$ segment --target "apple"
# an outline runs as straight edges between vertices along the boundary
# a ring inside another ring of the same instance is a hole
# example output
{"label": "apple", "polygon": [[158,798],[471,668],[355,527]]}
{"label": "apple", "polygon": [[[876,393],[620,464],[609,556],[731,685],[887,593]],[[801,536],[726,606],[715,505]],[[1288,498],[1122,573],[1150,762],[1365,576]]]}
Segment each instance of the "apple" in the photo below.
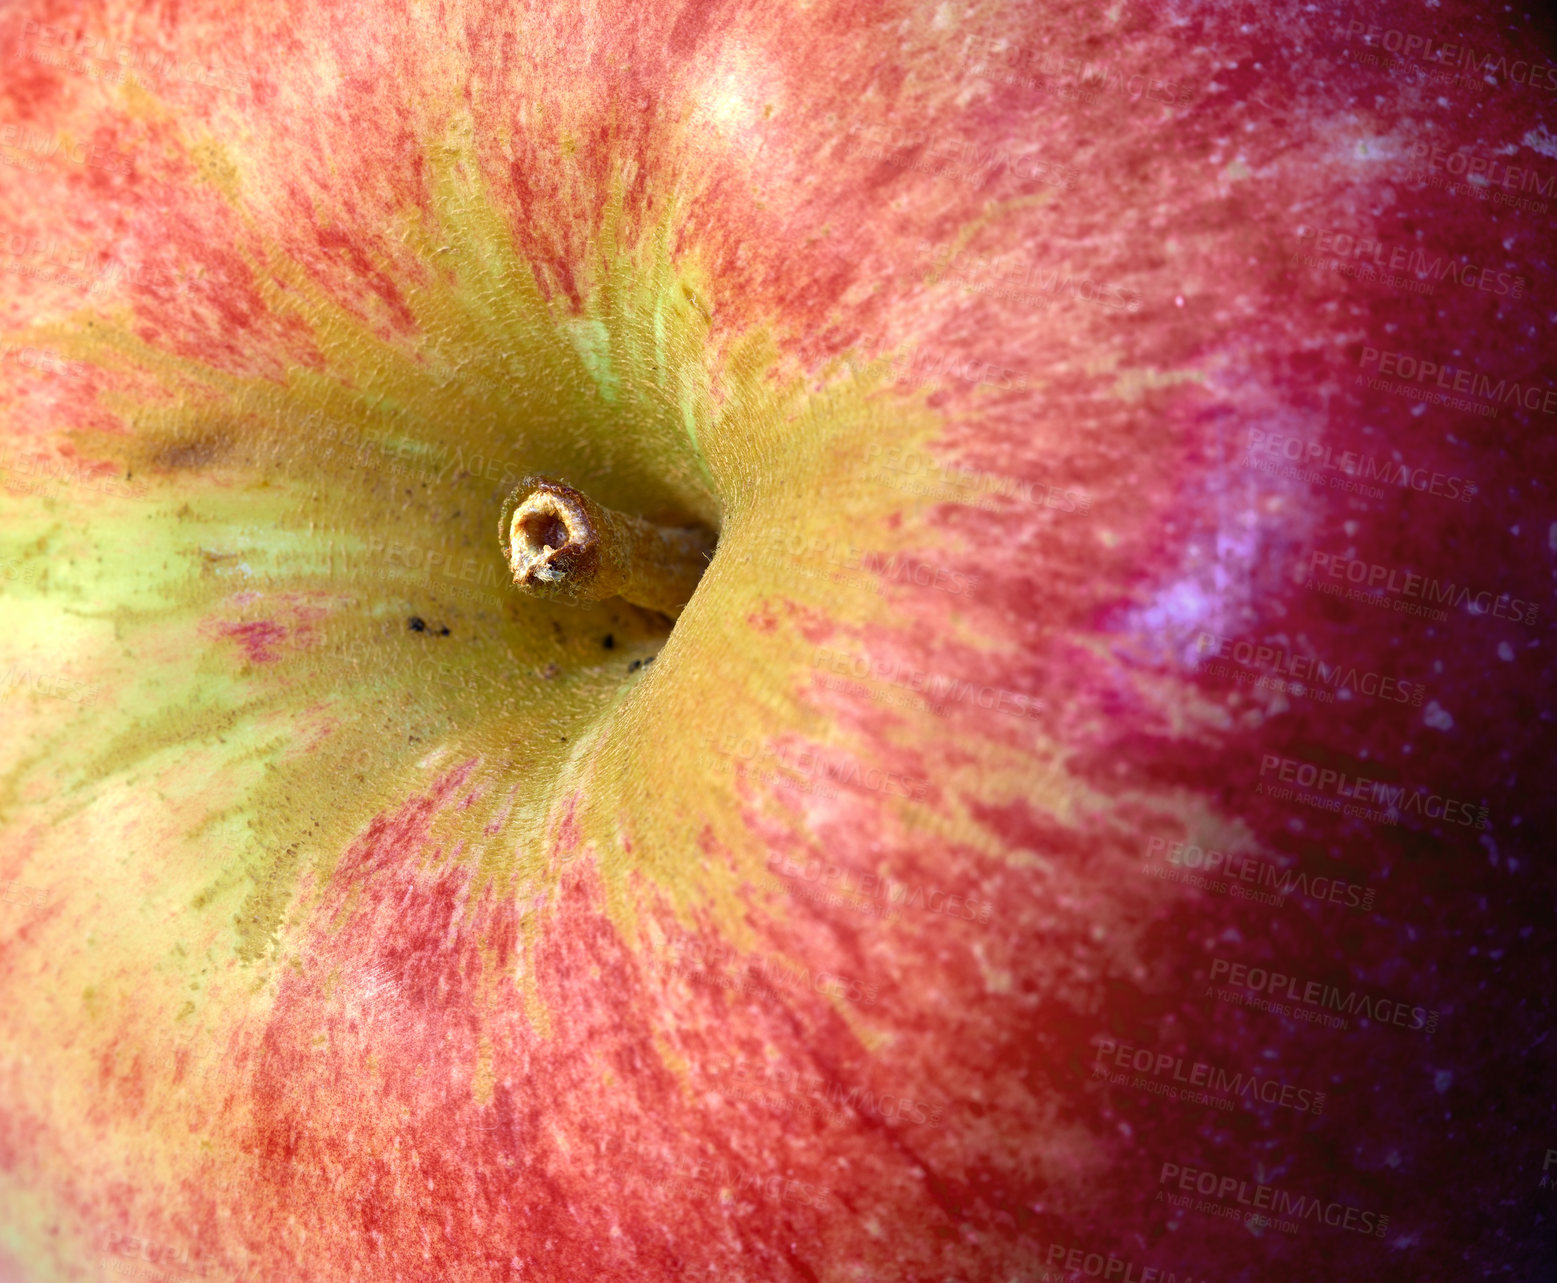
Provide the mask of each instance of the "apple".
{"label": "apple", "polygon": [[[1073,1280],[1534,1277],[1549,1259],[1551,920],[1540,731],[1549,723],[1554,373],[1550,362],[1551,43],[1528,22],[1451,0],[1428,11],[1034,6],[493,5],[361,7],[104,4],[7,12],[0,201],[0,576],[5,737],[0,742],[0,1187],[5,1278]],[[520,591],[528,566],[557,560],[545,519],[515,554],[516,489],[535,476],[683,553],[690,597]]]}

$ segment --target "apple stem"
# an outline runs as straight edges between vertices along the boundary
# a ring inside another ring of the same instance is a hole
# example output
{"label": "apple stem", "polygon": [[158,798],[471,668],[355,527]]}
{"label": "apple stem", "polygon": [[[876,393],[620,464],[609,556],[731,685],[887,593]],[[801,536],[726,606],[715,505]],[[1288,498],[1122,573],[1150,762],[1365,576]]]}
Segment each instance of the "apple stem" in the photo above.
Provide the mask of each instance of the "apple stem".
{"label": "apple stem", "polygon": [[533,475],[521,482],[505,501],[499,536],[515,585],[533,595],[578,604],[619,596],[632,603],[676,617],[691,597],[717,542],[712,532],[701,526],[666,527],[599,505],[579,491],[559,481]]}

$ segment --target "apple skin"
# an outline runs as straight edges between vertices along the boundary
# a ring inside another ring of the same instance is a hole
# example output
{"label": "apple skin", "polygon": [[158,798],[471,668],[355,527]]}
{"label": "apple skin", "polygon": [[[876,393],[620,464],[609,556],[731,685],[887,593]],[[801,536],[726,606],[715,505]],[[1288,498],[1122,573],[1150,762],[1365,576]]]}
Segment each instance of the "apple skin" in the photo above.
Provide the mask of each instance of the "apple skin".
{"label": "apple skin", "polygon": [[[92,1278],[139,1262],[214,1279],[999,1279],[1068,1277],[1446,1279],[1493,1268],[1532,1278],[1554,1248],[1537,1181],[1557,1128],[1541,1072],[1552,991],[1545,796],[1530,785],[1549,705],[1550,442],[1540,409],[1502,406],[1496,425],[1358,384],[1370,347],[1547,387],[1552,276],[1541,219],[1407,179],[1414,154],[1509,148],[1539,171],[1545,100],[1527,84],[1433,86],[1364,62],[1346,23],[1416,31],[1426,20],[1337,10],[992,9],[958,23],[936,8],[464,4],[374,11],[265,4],[20,10],[5,15],[4,297],[5,693],[0,1151],[8,1272],[21,1279]],[[573,612],[505,594],[493,527],[506,488],[526,470],[557,474],[623,511],[719,523],[722,546],[677,626],[615,603]],[[1261,643],[1425,685],[1431,700],[1314,702],[1192,669],[1202,635]],[[1238,963],[1433,1008],[1438,1027],[1332,1029],[1207,997],[1213,967]],[[1367,914],[1311,896],[1272,909],[1152,876],[1152,840],[1249,853],[1376,890]],[[1132,1046],[1325,1091],[1325,1110],[1207,1109],[1094,1077],[1108,1047]],[[1455,609],[1440,623],[1318,593],[1295,579],[1326,558],[1489,589],[1541,607],[1535,627]],[[1362,1210],[1382,1235],[1329,1225],[1262,1233],[1160,1200],[1165,1163]],[[1289,761],[1436,790],[1489,819],[1367,823],[1257,791]],[[1474,504],[1396,486],[1377,496],[1241,464],[1256,431],[1476,481]],[[1428,300],[1357,271],[1403,247],[1488,268],[1490,291],[1456,274]],[[1550,44],[1445,3],[1432,30],[1521,57]],[[1087,90],[1065,60],[1096,61],[1099,32],[1119,77]]]}

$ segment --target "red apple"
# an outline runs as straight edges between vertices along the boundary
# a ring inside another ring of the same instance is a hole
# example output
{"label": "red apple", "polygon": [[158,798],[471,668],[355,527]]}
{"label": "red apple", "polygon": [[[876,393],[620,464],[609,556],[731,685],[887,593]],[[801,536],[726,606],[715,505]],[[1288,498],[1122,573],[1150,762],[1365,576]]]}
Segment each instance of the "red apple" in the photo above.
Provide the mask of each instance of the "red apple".
{"label": "red apple", "polygon": [[[1551,1259],[1550,922],[1539,748],[1549,717],[1552,414],[1550,41],[1457,0],[1428,10],[756,5],[144,6],[115,1],[7,13],[0,197],[5,598],[0,1069],[1,1270],[16,1278],[427,1279],[1181,1280],[1532,1277]],[[678,619],[616,599],[579,606],[518,593],[495,534],[505,498],[530,473],[560,478],[598,504],[661,525],[717,528],[718,550]]]}

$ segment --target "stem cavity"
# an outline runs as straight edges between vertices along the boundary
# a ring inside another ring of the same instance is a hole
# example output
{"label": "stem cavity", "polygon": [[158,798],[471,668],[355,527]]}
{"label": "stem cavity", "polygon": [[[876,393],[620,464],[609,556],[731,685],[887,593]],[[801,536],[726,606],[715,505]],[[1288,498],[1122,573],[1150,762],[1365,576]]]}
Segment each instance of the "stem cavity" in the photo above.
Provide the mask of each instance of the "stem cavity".
{"label": "stem cavity", "polygon": [[515,585],[534,595],[577,604],[617,597],[675,618],[689,600],[715,548],[716,536],[704,527],[664,527],[599,505],[577,490],[553,479],[535,476],[524,479],[505,501],[499,536]]}

